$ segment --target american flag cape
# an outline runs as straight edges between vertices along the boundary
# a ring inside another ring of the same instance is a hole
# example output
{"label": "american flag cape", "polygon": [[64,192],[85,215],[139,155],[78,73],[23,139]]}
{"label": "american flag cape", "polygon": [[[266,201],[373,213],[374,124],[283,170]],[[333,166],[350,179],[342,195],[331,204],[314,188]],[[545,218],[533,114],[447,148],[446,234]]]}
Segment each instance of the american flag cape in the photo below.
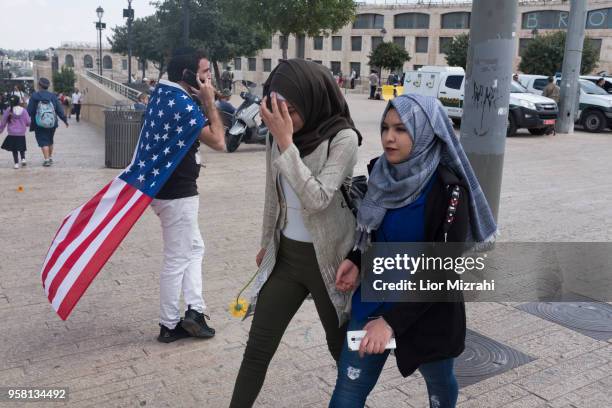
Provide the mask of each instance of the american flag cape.
{"label": "american flag cape", "polygon": [[91,199],[68,214],[64,219],[52,242],[43,265],[41,274],[43,287],[52,306],[62,320],[66,320],[77,303],[98,273],[192,146],[207,121],[199,107],[179,85],[168,81],[160,81],[151,98],[146,110],[143,125],[132,161],[124,171],[103,188]]}

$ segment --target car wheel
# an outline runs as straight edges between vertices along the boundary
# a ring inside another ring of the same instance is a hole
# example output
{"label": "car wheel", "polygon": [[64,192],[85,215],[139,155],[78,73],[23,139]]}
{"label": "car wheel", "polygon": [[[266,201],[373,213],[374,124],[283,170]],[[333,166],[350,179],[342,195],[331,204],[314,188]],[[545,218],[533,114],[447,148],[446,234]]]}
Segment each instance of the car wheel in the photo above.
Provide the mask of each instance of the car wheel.
{"label": "car wheel", "polygon": [[516,134],[517,128],[516,121],[513,114],[511,112],[508,117],[507,137],[513,136]]}
{"label": "car wheel", "polygon": [[583,119],[582,123],[586,131],[591,132],[600,132],[604,130],[605,126],[605,119],[603,114],[598,111],[594,110],[587,112]]}
{"label": "car wheel", "polygon": [[547,132],[548,128],[530,128],[532,129],[528,129],[529,133],[533,135],[543,135]]}

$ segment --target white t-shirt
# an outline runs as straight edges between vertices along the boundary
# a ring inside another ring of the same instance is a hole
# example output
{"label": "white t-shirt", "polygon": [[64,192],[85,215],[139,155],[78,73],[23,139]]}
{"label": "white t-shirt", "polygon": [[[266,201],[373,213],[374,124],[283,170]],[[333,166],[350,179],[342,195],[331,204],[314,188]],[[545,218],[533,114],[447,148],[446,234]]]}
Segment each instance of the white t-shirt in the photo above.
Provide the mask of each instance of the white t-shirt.
{"label": "white t-shirt", "polygon": [[307,242],[313,242],[311,235],[305,226],[302,211],[302,205],[297,195],[287,180],[282,175],[280,176],[281,186],[285,197],[287,208],[287,222],[282,231],[283,235],[288,238],[296,241]]}
{"label": "white t-shirt", "polygon": [[79,104],[81,103],[82,95],[79,93],[73,93],[72,96],[72,103],[75,104]]}

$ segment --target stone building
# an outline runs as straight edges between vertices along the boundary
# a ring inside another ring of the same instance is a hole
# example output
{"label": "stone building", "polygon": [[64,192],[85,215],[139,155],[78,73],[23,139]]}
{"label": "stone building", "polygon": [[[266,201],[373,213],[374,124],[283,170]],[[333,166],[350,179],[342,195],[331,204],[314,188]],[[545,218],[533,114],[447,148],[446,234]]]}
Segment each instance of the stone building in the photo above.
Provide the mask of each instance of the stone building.
{"label": "stone building", "polygon": [[[358,76],[369,75],[368,55],[381,41],[393,41],[405,47],[412,59],[404,64],[404,71],[416,69],[424,65],[446,65],[444,48],[457,34],[469,32],[471,2],[442,3],[434,1],[424,1],[419,3],[386,5],[376,4],[359,4],[355,21],[329,37],[288,37],[288,57],[306,58],[323,64],[336,73],[342,72],[346,78],[354,69]],[[521,50],[537,35],[553,30],[566,29],[569,21],[569,2],[562,0],[520,1],[517,18],[517,40],[515,50],[514,71],[519,66]],[[600,52],[600,61],[596,71],[606,70],[612,74],[612,2],[608,0],[589,0],[586,32]],[[231,62],[237,79],[248,79],[261,85],[282,56],[281,43],[284,39],[277,35],[273,35],[269,48],[259,51],[256,56],[237,58]]]}
{"label": "stone building", "polygon": [[[84,72],[89,69],[98,72],[99,51],[96,44],[71,42],[64,42],[57,48],[55,48],[54,53],[57,57],[59,70],[63,65],[71,67],[77,72]],[[105,45],[102,49],[102,61],[103,75],[108,78],[121,82],[127,81],[128,69],[128,59],[127,55],[112,53],[110,47]],[[145,63],[145,76],[150,79],[157,79],[158,75],[158,70],[154,68],[152,62]],[[136,58],[132,56],[132,72],[138,79],[142,79],[142,65],[138,63]]]}

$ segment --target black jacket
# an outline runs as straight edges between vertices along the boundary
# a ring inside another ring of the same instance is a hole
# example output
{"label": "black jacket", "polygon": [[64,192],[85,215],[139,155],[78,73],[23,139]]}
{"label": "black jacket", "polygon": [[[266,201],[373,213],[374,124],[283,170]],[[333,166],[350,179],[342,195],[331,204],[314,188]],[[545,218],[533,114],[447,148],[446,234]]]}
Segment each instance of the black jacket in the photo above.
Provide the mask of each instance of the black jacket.
{"label": "black jacket", "polygon": [[[457,302],[410,302],[398,303],[389,311],[383,314],[384,319],[393,328],[397,346],[395,353],[399,370],[404,377],[409,376],[423,363],[456,357],[462,353],[465,347],[466,324],[465,305],[462,298]],[[447,235],[447,242],[464,242],[467,234],[469,219],[468,191],[465,183],[446,167],[438,166],[437,177],[427,198],[425,209],[425,242],[444,242],[443,224],[449,204],[452,186],[458,185],[460,189],[460,197],[454,220]],[[360,263],[354,253],[348,256],[353,262]],[[375,160],[368,166],[369,171]]]}

